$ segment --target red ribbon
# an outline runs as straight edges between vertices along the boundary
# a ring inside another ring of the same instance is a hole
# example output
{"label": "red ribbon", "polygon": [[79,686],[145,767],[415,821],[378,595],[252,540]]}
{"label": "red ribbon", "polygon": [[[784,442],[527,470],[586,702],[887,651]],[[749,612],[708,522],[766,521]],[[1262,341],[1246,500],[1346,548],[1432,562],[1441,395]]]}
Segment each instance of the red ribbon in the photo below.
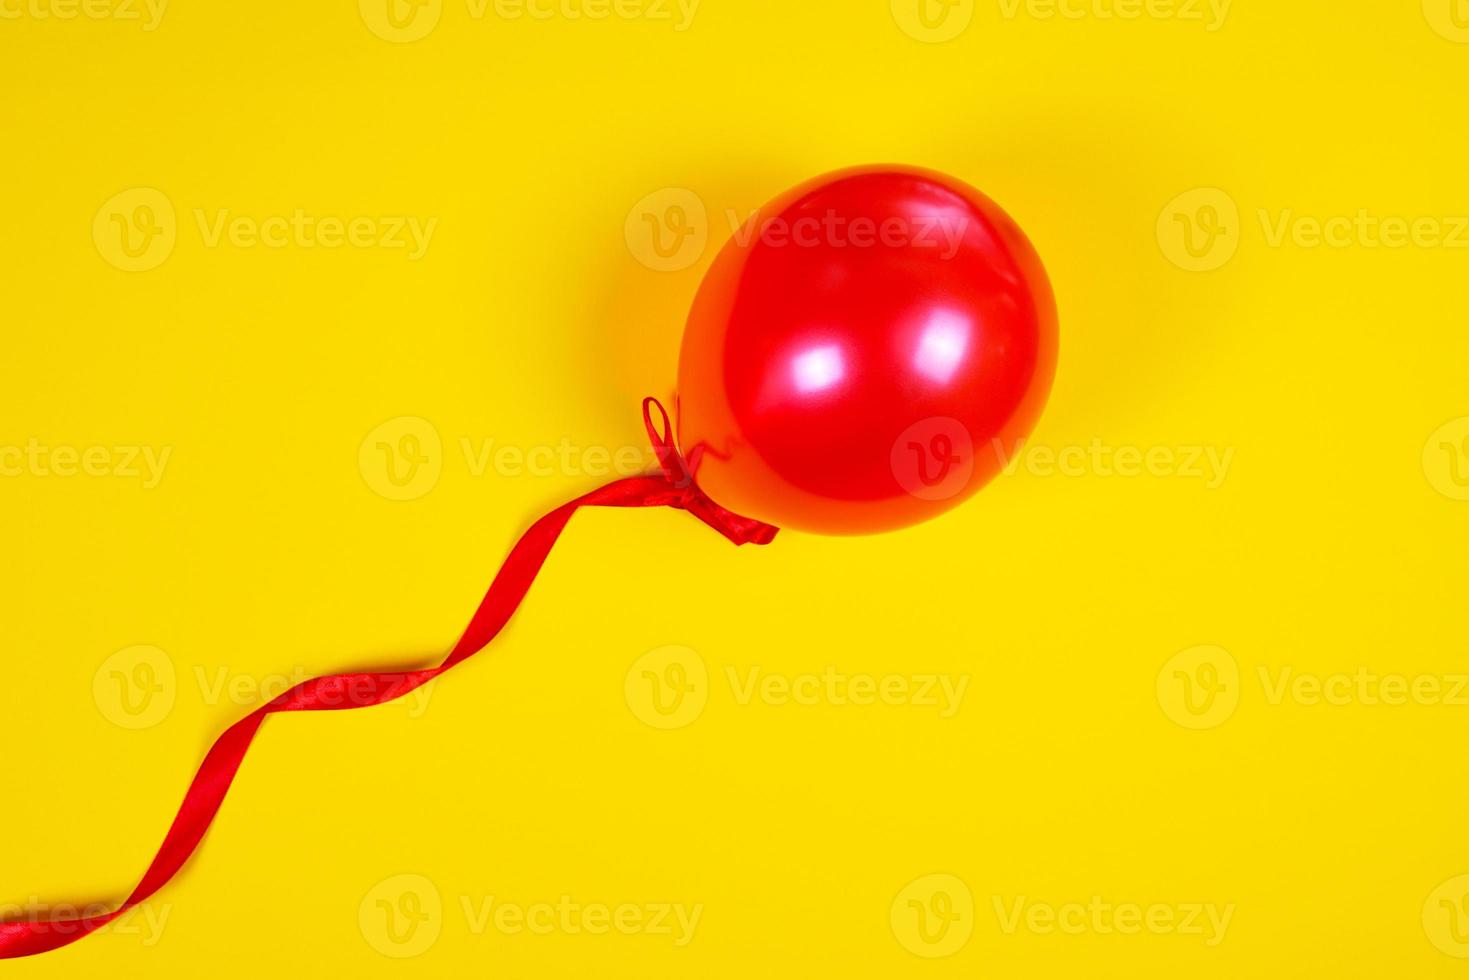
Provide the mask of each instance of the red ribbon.
{"label": "red ribbon", "polygon": [[[214,743],[199,768],[157,854],[133,892],[113,911],[84,917],[0,922],[0,959],[27,956],[63,947],[98,929],[153,895],[181,869],[198,845],[224,799],[257,730],[268,715],[279,712],[351,709],[388,703],[424,685],[484,648],[510,620],[571,516],[581,507],[670,507],[684,509],[737,544],[767,544],[776,536],[777,528],[735,514],[715,504],[696,486],[689,466],[673,443],[668,415],[657,399],[647,398],[643,405],[644,420],[663,473],[618,480],[565,504],[536,521],[513,547],[459,641],[438,667],[404,672],[345,673],[318,677],[300,683],[232,725]],[[660,415],[660,427],[654,428],[653,409]]]}

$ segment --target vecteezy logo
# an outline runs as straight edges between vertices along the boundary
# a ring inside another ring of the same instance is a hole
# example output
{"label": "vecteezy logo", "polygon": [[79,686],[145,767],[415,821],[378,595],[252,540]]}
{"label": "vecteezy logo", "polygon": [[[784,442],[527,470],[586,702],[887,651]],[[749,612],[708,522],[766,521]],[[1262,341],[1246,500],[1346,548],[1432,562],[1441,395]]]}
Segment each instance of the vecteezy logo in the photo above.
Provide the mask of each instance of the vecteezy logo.
{"label": "vecteezy logo", "polygon": [[927,43],[940,43],[952,40],[967,30],[973,18],[975,7],[974,0],[891,0],[892,15],[900,28],[913,39]]}
{"label": "vecteezy logo", "polygon": [[443,0],[358,0],[360,14],[367,27],[376,35],[384,40],[395,43],[410,43],[421,39],[429,34],[437,25],[441,17]]}
{"label": "vecteezy logo", "polygon": [[155,646],[139,645],[120,650],[108,657],[95,672],[93,680],[93,696],[99,710],[108,720],[121,727],[136,730],[152,727],[166,718],[174,705],[177,690],[175,668],[170,656]]}
{"label": "vecteezy logo", "polygon": [[890,911],[890,925],[899,943],[911,953],[924,958],[943,958],[958,952],[971,938],[975,920],[973,896],[966,884],[956,876],[948,874],[931,874],[916,879],[903,888],[893,900]]}
{"label": "vecteezy logo", "polygon": [[1199,272],[1214,270],[1226,264],[1236,253],[1240,239],[1240,222],[1238,208],[1234,200],[1225,192],[1216,188],[1198,188],[1178,195],[1164,207],[1158,218],[1156,232],[1159,245],[1166,258],[1184,270]]}
{"label": "vecteezy logo", "polygon": [[1425,444],[1422,456],[1423,470],[1429,482],[1438,492],[1451,499],[1458,500],[1469,500],[1469,416],[1446,423],[1432,434]]}
{"label": "vecteezy logo", "polygon": [[368,487],[388,500],[407,501],[423,497],[436,486],[442,472],[443,460],[442,441],[436,428],[424,418],[404,416],[383,423],[369,433],[359,447],[359,468]]}
{"label": "vecteezy logo", "polygon": [[1469,0],[1423,0],[1423,9],[1425,16],[1433,30],[1445,39],[1458,43],[1469,43]]}
{"label": "vecteezy logo", "polygon": [[709,233],[707,210],[701,198],[692,191],[681,188],[666,188],[648,195],[635,204],[628,214],[624,226],[625,239],[630,252],[641,264],[655,271],[672,272],[687,269],[699,261],[706,249]]}
{"label": "vecteezy logo", "polygon": [[1456,876],[1442,883],[1430,893],[1423,906],[1422,919],[1427,937],[1434,946],[1447,955],[1458,958],[1469,958],[1469,874]]}
{"label": "vecteezy logo", "polygon": [[683,646],[666,646],[647,652],[630,667],[625,677],[624,692],[627,704],[634,715],[651,727],[668,730],[686,727],[702,714],[708,698],[709,684],[706,664],[696,651]]}
{"label": "vecteezy logo", "polygon": [[1239,702],[1240,681],[1238,664],[1228,651],[1216,646],[1197,646],[1177,653],[1165,663],[1158,673],[1156,683],[1158,701],[1164,712],[1170,719],[1182,727],[1199,730],[1213,728],[1224,723],[1233,715]]}
{"label": "vecteezy logo", "polygon": [[172,254],[177,238],[177,222],[172,202],[161,191],[147,187],[135,187],[116,194],[99,208],[93,221],[93,240],[100,254],[107,262],[124,271],[133,272],[150,270],[161,264]]}
{"label": "vecteezy logo", "polygon": [[950,499],[967,488],[973,475],[975,460],[973,441],[967,428],[958,420],[947,417],[930,417],[913,424],[903,431],[892,445],[890,459],[892,474],[904,491],[920,499],[933,501]]}
{"label": "vecteezy logo", "polygon": [[402,874],[381,881],[364,896],[359,906],[358,919],[360,931],[368,943],[381,954],[394,958],[407,958],[421,955],[435,943],[441,932],[443,921],[442,899],[436,886],[426,877],[416,874]]}

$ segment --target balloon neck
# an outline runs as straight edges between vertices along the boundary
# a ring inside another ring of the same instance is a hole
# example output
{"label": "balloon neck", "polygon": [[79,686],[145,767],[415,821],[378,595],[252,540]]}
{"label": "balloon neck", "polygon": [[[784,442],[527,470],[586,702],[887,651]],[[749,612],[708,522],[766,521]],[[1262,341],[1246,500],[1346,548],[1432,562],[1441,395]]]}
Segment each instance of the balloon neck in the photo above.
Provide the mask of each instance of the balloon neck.
{"label": "balloon neck", "polygon": [[669,506],[686,511],[722,534],[735,544],[768,544],[775,538],[779,528],[735,513],[717,504],[698,486],[689,463],[680,452],[674,440],[670,418],[665,408],[656,398],[648,397],[643,400],[643,417],[649,438],[659,462],[663,477],[674,494],[667,502]]}

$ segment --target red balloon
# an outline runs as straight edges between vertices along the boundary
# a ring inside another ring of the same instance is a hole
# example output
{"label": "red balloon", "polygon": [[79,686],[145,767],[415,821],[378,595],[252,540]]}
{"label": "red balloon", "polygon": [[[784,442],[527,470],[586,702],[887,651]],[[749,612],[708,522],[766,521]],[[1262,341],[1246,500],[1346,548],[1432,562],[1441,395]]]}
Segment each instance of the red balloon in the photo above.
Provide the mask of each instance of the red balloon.
{"label": "red balloon", "polygon": [[678,441],[701,488],[722,507],[779,526],[831,535],[888,531],[929,519],[967,499],[1000,470],[1035,424],[1052,384],[1057,349],[1055,300],[1039,257],[1016,224],[982,193],[951,177],[918,168],[886,166],[844,170],[798,186],[755,214],[723,248],[702,283],[687,323],[679,366]]}

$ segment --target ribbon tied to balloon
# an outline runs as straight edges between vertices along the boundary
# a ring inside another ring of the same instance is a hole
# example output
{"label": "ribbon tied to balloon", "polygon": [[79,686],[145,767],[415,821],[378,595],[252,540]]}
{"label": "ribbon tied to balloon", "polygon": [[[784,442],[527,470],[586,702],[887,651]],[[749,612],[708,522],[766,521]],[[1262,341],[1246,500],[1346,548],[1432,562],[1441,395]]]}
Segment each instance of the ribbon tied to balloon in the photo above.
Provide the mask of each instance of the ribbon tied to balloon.
{"label": "ribbon tied to balloon", "polygon": [[931,518],[968,498],[997,473],[1035,424],[1050,389],[1056,361],[1057,329],[1053,295],[1039,258],[1018,226],[984,194],[948,176],[918,168],[887,166],[845,170],[802,184],[762,209],[718,254],[697,293],[686,327],[678,369],[677,432],[662,404],[647,398],[642,411],[661,471],[618,480],[566,503],[537,520],[514,545],[458,642],[436,668],[335,674],[303,681],[230,726],[208,750],[154,859],[131,894],[113,909],[70,917],[15,915],[0,923],[0,958],[30,955],[62,947],[104,926],[162,888],[189,859],[215,816],[259,727],[270,713],[358,708],[392,701],[443,674],[487,645],[513,615],[567,522],[582,507],[669,507],[684,510],[737,544],[770,544],[780,527],[821,534],[867,534],[897,529]]}

